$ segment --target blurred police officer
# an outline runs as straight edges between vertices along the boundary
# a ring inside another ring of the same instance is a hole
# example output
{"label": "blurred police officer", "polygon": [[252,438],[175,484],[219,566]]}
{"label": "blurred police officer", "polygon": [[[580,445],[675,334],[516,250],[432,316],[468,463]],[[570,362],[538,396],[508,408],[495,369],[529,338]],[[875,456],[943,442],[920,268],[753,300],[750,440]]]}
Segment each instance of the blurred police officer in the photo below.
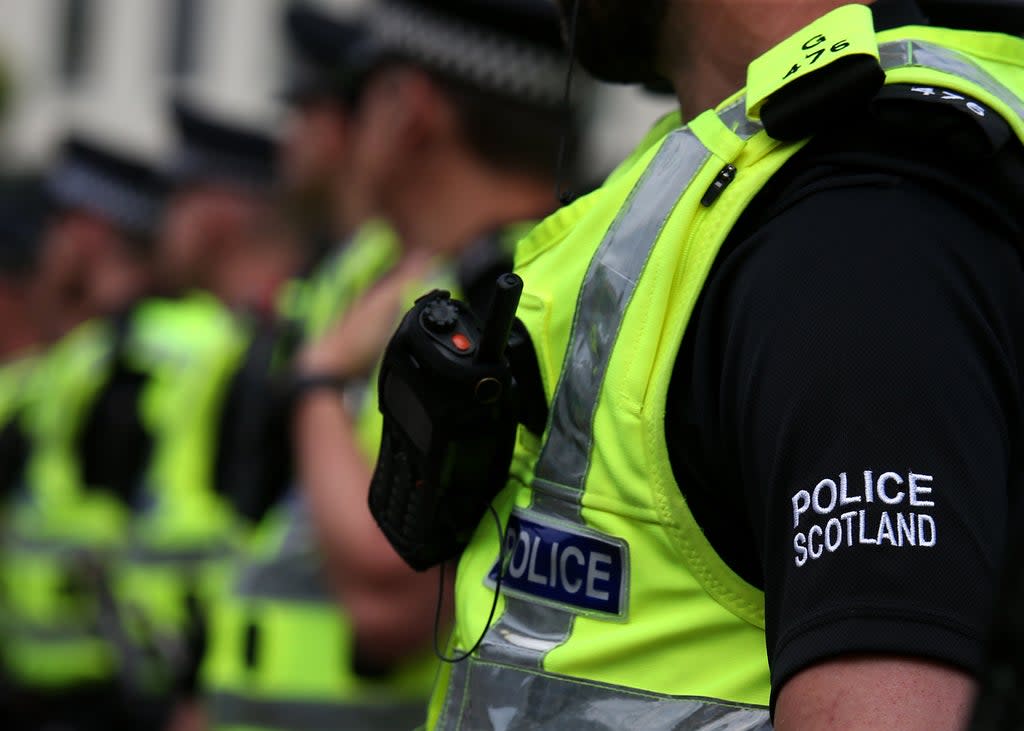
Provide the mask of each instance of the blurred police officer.
{"label": "blurred police officer", "polygon": [[[432,68],[418,52],[407,52],[378,31],[376,9],[370,15],[371,36],[360,48],[361,73],[350,124],[351,162],[338,189],[341,220],[355,223],[377,214],[408,233],[398,264],[352,304],[335,311],[338,321],[322,340],[312,339],[300,356],[299,371],[291,387],[292,405],[326,407],[327,429],[319,442],[298,434],[303,480],[312,475],[304,461],[311,450],[320,461],[315,470],[333,471],[333,453],[340,451],[346,461],[355,452],[361,473],[377,448],[374,437],[360,447],[351,435],[360,383],[374,366],[404,296],[433,282],[457,285],[453,264],[461,251],[476,250],[474,271],[486,279],[493,268],[507,268],[510,242],[519,221],[542,215],[554,205],[553,176],[561,94],[557,26],[552,15],[525,8],[494,17],[494,24],[518,20],[527,31],[488,38],[482,50],[499,56],[504,39],[527,51],[502,60],[520,64],[523,77],[557,67],[538,97],[518,91],[511,73],[492,84],[477,78],[482,58],[462,68]],[[212,642],[221,645],[207,662],[212,717],[215,727],[306,728],[402,728],[422,719],[424,695],[435,670],[429,652],[438,577],[418,577],[378,553],[382,544],[365,509],[366,481],[346,464],[325,484],[318,472],[320,494],[341,487],[343,507],[333,503],[326,509],[352,511],[349,526],[324,525],[340,516],[316,516],[326,505],[303,492],[291,495],[270,515],[260,558],[243,569]],[[499,106],[510,119],[494,135],[526,123],[544,130],[503,154],[477,147],[462,130],[469,125],[488,143],[484,114],[494,121]],[[401,93],[392,101],[407,106],[408,124],[394,128],[378,99],[391,74],[415,76],[429,96],[425,106]],[[393,185],[404,199],[423,198],[415,210],[394,207],[382,194]],[[359,544],[361,553],[347,568],[334,561],[341,544]],[[349,371],[336,368],[331,356],[341,350],[354,357]],[[442,27],[458,29],[462,22],[458,13],[437,16]],[[380,158],[382,146],[395,144],[394,157]],[[391,127],[383,139],[374,136],[381,121]],[[373,589],[350,592],[350,586]],[[337,582],[345,574],[349,586]]]}
{"label": "blurred police officer", "polygon": [[181,139],[170,165],[175,190],[168,204],[162,234],[159,265],[163,286],[178,294],[198,290],[209,292],[231,309],[271,314],[278,288],[299,266],[302,256],[282,217],[276,195],[275,141],[262,131],[242,125],[182,97],[174,102],[173,117]]}
{"label": "blurred police officer", "polygon": [[0,181],[0,280],[0,320],[6,323],[0,347],[0,361],[9,361],[35,348],[42,340],[42,323],[34,308],[38,301],[37,275],[42,229],[48,206],[45,193],[40,180],[33,176],[19,176]]}
{"label": "blurred police officer", "polygon": [[[402,728],[415,724],[433,676],[433,665],[423,656],[386,669],[362,668],[348,623],[340,614],[319,569],[320,560],[299,502],[286,492],[291,474],[279,474],[277,452],[289,452],[286,411],[271,416],[267,432],[256,428],[258,405],[275,397],[274,381],[282,363],[261,369],[248,356],[233,377],[225,399],[218,451],[224,468],[218,476],[240,511],[259,525],[247,559],[240,564],[229,594],[215,606],[203,676],[210,722],[214,728]],[[305,194],[306,208],[332,240],[322,259],[302,282],[292,282],[283,300],[281,316],[300,325],[302,338],[315,338],[392,265],[395,251],[394,238],[386,226],[347,215],[336,206],[352,153],[352,67],[348,53],[364,31],[358,19],[337,17],[301,3],[290,8],[285,18],[290,41],[302,60],[301,74],[290,83],[291,121],[282,152],[283,179],[290,195]],[[277,352],[288,357],[288,347]]]}
{"label": "blurred police officer", "polygon": [[306,236],[319,240],[313,254],[323,255],[335,248],[339,239],[346,236],[352,227],[339,220],[335,205],[339,176],[344,174],[351,151],[349,126],[351,82],[345,61],[346,54],[360,34],[360,25],[353,20],[337,17],[306,2],[289,4],[284,14],[283,23],[291,55],[288,76],[283,94],[288,107],[288,114],[278,153],[282,187],[302,225]]}
{"label": "blurred police officer", "polygon": [[18,416],[43,344],[43,324],[39,315],[38,256],[48,202],[40,180],[34,177],[26,176],[0,181],[0,321],[5,323],[0,341],[0,493],[5,497],[23,468],[27,446]]}
{"label": "blurred police officer", "polygon": [[[90,414],[105,383],[118,371],[125,311],[149,286],[152,239],[164,189],[161,178],[139,158],[77,138],[69,141],[46,181],[54,211],[47,226],[40,265],[41,309],[51,338],[74,327],[51,347],[33,373],[20,420],[30,448],[5,523],[2,572],[5,585],[3,663],[15,692],[6,716],[13,728],[116,728],[122,720],[123,700],[118,682],[119,651],[111,642],[110,588],[105,573],[106,561],[122,541],[125,511],[107,481],[109,462],[88,457],[102,441]],[[119,462],[128,467],[140,459],[145,445],[123,440]],[[131,425],[133,411],[121,411],[120,416]]]}
{"label": "blurred police officer", "polygon": [[152,173],[142,168],[130,157],[110,151],[83,137],[72,137],[64,143],[56,169],[49,175],[50,186],[57,208],[46,231],[40,263],[40,286],[44,292],[40,302],[48,328],[47,337],[53,341],[90,317],[112,313],[145,293],[151,284],[152,226],[160,210]]}
{"label": "blurred police officer", "polygon": [[158,284],[169,298],[147,301],[139,335],[151,345],[178,355],[161,366],[154,363],[134,406],[147,412],[151,447],[127,498],[133,512],[126,548],[116,568],[118,599],[140,625],[135,637],[138,672],[149,685],[145,691],[175,707],[171,724],[178,729],[196,722],[189,705],[205,640],[206,613],[222,586],[229,563],[243,539],[244,529],[233,502],[221,490],[222,465],[216,457],[221,410],[238,409],[238,394],[225,390],[233,368],[251,349],[272,338],[273,305],[282,284],[294,274],[303,255],[280,211],[277,193],[274,139],[181,98],[174,104],[174,118],[180,135],[169,165],[174,189],[166,210],[158,253]]}
{"label": "blurred police officer", "polygon": [[[365,51],[367,67],[357,117],[357,145],[351,180],[364,201],[395,227],[404,250],[399,264],[321,342],[312,344],[300,357],[300,381],[352,379],[374,368],[397,321],[398,306],[412,295],[440,285],[464,293],[478,313],[486,313],[495,276],[510,267],[512,244],[527,228],[555,206],[555,170],[562,133],[571,135],[563,108],[564,60],[554,15],[544,3],[432,2],[392,2],[375,5],[370,17],[372,37]],[[366,509],[366,497],[377,439],[375,397],[358,416],[349,415],[328,388],[303,391],[294,413],[294,434],[303,492],[311,507],[332,583],[353,623],[358,646],[368,662],[385,667],[412,649],[429,644],[436,629],[433,609],[438,599],[436,573],[413,574],[388,546]]]}
{"label": "blurred police officer", "polygon": [[280,169],[284,192],[299,215],[312,255],[305,278],[291,282],[279,304],[280,315],[297,322],[307,337],[316,337],[347,307],[350,301],[393,265],[398,250],[391,230],[381,222],[368,221],[343,204],[353,153],[352,120],[356,72],[350,55],[365,33],[362,21],[352,16],[337,16],[307,3],[294,3],[288,7],[283,21],[295,59],[285,93],[290,112],[280,150]]}

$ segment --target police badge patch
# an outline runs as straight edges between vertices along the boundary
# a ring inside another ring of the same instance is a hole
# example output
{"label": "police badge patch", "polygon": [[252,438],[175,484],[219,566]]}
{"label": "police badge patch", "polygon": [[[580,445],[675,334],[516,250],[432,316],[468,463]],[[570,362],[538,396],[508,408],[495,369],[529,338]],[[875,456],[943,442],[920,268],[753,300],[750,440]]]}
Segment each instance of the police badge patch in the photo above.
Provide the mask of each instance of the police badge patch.
{"label": "police badge patch", "polygon": [[[502,578],[501,591],[508,596],[565,609],[574,613],[612,620],[625,620],[628,608],[629,553],[627,543],[586,528],[557,521],[532,511],[516,509],[509,517],[505,541],[506,570]],[[497,560],[484,581],[492,589],[496,582],[498,567]]]}

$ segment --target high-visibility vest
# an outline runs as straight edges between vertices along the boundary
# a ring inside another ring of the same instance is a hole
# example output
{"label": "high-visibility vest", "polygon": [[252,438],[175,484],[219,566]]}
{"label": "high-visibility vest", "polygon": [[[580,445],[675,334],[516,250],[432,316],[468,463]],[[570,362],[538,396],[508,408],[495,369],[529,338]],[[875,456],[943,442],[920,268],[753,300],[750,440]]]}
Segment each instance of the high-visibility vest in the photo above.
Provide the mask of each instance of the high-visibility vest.
{"label": "high-visibility vest", "polygon": [[329,256],[308,278],[289,281],[279,297],[278,312],[281,317],[302,324],[306,339],[314,339],[320,336],[341,313],[345,312],[354,299],[367,289],[397,261],[399,248],[395,233],[383,222],[373,221],[361,227],[349,242]]}
{"label": "high-visibility vest", "polygon": [[[138,303],[120,324],[107,320],[89,321],[54,346],[34,375],[23,419],[32,445],[22,484],[13,501],[4,527],[1,575],[4,581],[3,656],[7,670],[21,686],[57,688],[112,679],[134,652],[134,640],[150,639],[151,619],[147,610],[173,611],[169,599],[180,583],[168,571],[168,542],[193,538],[179,529],[186,522],[193,533],[203,523],[207,534],[223,541],[225,509],[208,501],[200,505],[189,498],[201,493],[193,479],[196,460],[181,450],[164,456],[167,433],[184,421],[182,403],[176,403],[169,386],[198,361],[220,346],[232,331],[230,315],[210,297],[198,295],[179,301],[151,299]],[[110,374],[116,349],[119,361],[146,377],[137,405],[140,421],[153,440],[155,475],[175,486],[146,492],[152,510],[146,512],[146,524],[135,520],[134,510],[102,485],[86,485],[77,438]],[[142,556],[148,565],[134,572]]]}
{"label": "high-visibility vest", "polygon": [[823,63],[857,52],[878,57],[887,84],[908,84],[924,93],[968,96],[976,115],[998,114],[1024,139],[1024,40],[1004,35],[909,26],[875,34],[868,8],[845,5],[771,50],[751,67],[748,89],[680,128],[677,120],[666,119],[600,189],[546,220],[519,247],[516,266],[526,285],[519,311],[536,348],[551,417],[541,440],[521,429],[508,485],[494,503],[507,528],[507,561],[498,613],[491,627],[485,625],[493,597],[500,537],[488,516],[481,523],[458,566],[453,651],[465,650],[485,635],[474,656],[445,670],[432,702],[429,728],[534,730],[588,727],[591,719],[603,728],[683,729],[768,727],[769,671],[765,647],[763,594],[731,571],[707,541],[683,499],[672,472],[664,430],[666,398],[679,343],[717,253],[743,210],[802,144],[774,141],[751,115],[820,49]]}
{"label": "high-visibility vest", "polygon": [[195,293],[179,300],[150,300],[135,312],[123,349],[148,376],[137,405],[152,439],[152,450],[133,505],[126,535],[112,566],[113,588],[126,641],[131,643],[131,669],[140,690],[159,695],[169,692],[176,677],[191,661],[188,634],[197,632],[209,603],[221,592],[230,564],[245,537],[242,522],[214,486],[214,462],[220,400],[234,364],[245,349],[249,333],[236,316],[209,294]]}
{"label": "high-visibility vest", "polygon": [[294,494],[263,521],[249,557],[213,610],[209,633],[209,646],[202,672],[211,727],[223,731],[324,731],[337,728],[358,730],[411,728],[422,722],[427,694],[435,675],[435,659],[425,652],[398,665],[383,677],[367,677],[356,672],[353,627],[335,597],[331,595],[303,500]]}
{"label": "high-visibility vest", "polygon": [[[200,673],[211,727],[219,731],[310,731],[409,728],[422,723],[426,700],[436,672],[436,659],[427,651],[400,663],[383,677],[369,677],[356,672],[353,627],[336,597],[332,596],[302,497],[295,489],[258,526],[223,595],[214,604],[208,633],[209,644]],[[316,339],[393,264],[397,250],[393,234],[381,224],[370,224],[313,278],[305,304],[290,310],[303,316],[306,338]],[[376,456],[376,441],[364,445],[367,456]],[[359,427],[361,436],[371,430]]]}
{"label": "high-visibility vest", "polygon": [[110,494],[83,486],[74,439],[108,371],[114,330],[108,321],[85,322],[56,344],[43,356],[33,376],[21,420],[31,447],[23,478],[10,502],[4,522],[0,555],[0,576],[3,582],[3,609],[0,613],[1,650],[5,670],[17,684],[32,687],[58,687],[107,679],[112,675],[117,660],[101,633],[101,607],[91,585],[91,570],[105,561],[118,547],[125,524],[125,507]]}

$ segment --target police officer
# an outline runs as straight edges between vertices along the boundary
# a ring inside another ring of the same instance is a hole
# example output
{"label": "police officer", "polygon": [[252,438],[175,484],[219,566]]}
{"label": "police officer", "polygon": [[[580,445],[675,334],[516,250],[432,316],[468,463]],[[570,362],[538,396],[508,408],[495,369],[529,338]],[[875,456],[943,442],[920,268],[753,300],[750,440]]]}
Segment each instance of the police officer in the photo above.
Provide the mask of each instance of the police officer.
{"label": "police officer", "polygon": [[380,221],[367,221],[368,216],[345,204],[346,187],[353,151],[352,115],[356,71],[350,56],[366,33],[360,17],[336,15],[307,3],[290,4],[283,20],[294,58],[293,69],[284,96],[290,107],[279,155],[282,188],[310,245],[312,255],[306,276],[289,283],[279,302],[279,315],[297,323],[308,338],[318,337],[353,299],[393,265],[398,251],[392,231]]}
{"label": "police officer", "polygon": [[[554,207],[554,172],[559,134],[563,129],[563,60],[556,22],[544,4],[389,2],[374,7],[369,19],[373,34],[365,52],[367,68],[357,115],[357,146],[351,179],[397,231],[404,250],[399,265],[324,338],[299,356],[300,379],[350,379],[373,368],[396,321],[398,302],[441,284],[464,291],[478,312],[486,312],[495,275],[509,268],[511,245],[523,227]],[[304,392],[294,414],[294,436],[304,495],[310,504],[332,582],[353,620],[358,645],[369,662],[384,666],[412,648],[429,643],[435,630],[433,607],[438,600],[435,573],[413,575],[389,547],[365,508],[371,464],[366,451],[377,442],[365,438],[367,424],[346,414],[335,394],[318,388]]]}
{"label": "police officer", "polygon": [[28,176],[0,181],[0,222],[3,247],[0,251],[0,289],[4,311],[2,319],[10,325],[5,329],[4,341],[0,348],[0,361],[14,360],[21,354],[34,349],[42,340],[39,318],[33,311],[33,305],[38,302],[38,289],[35,285],[42,227],[47,209],[45,194],[38,179]]}
{"label": "police officer", "polygon": [[346,53],[361,34],[361,24],[353,17],[338,17],[308,3],[298,2],[289,5],[284,13],[283,24],[290,52],[290,69],[282,95],[289,109],[279,151],[279,159],[282,187],[307,237],[315,239],[313,263],[334,248],[339,234],[351,228],[336,219],[337,180],[350,155],[349,126],[351,82],[345,61]]}
{"label": "police officer", "polygon": [[215,453],[225,386],[238,362],[269,327],[278,290],[297,268],[302,255],[276,201],[275,142],[267,135],[223,118],[192,102],[179,98],[173,107],[180,138],[169,165],[175,189],[166,209],[158,255],[160,285],[169,298],[147,301],[137,332],[140,344],[176,356],[152,363],[132,407],[146,413],[151,446],[128,497],[132,512],[127,545],[116,568],[118,598],[133,620],[136,673],[146,683],[146,692],[176,706],[171,722],[175,728],[195,723],[193,696],[198,666],[205,644],[206,613],[221,589],[231,562],[247,531],[232,499],[222,490],[222,466]]}
{"label": "police officer", "polygon": [[[138,167],[133,157],[117,151],[108,154],[107,146],[80,135],[71,135],[64,143],[48,183],[58,207],[45,232],[40,261],[41,314],[48,325],[47,339],[52,342],[90,317],[115,312],[147,291],[152,281],[151,260],[152,226],[160,209],[153,172]],[[116,176],[116,183],[104,176]]]}
{"label": "police officer", "polygon": [[[290,450],[286,412],[276,416],[273,403],[264,404],[268,431],[252,428],[254,404],[273,400],[275,380],[287,363],[289,348],[280,348],[272,368],[257,369],[247,357],[232,378],[223,409],[218,454],[227,468],[220,476],[241,511],[256,524],[254,536],[230,583],[230,590],[214,607],[202,677],[211,727],[220,729],[247,728],[282,729],[325,728],[401,728],[413,725],[419,717],[435,671],[426,652],[392,665],[385,672],[361,666],[347,618],[340,613],[324,577],[304,506],[290,488],[291,474],[278,475],[278,452]],[[290,83],[291,121],[282,145],[282,178],[290,196],[304,195],[314,205],[306,209],[333,238],[323,259],[302,282],[291,282],[281,302],[281,317],[300,325],[303,340],[317,338],[392,265],[396,248],[389,228],[364,216],[350,216],[338,204],[352,152],[353,69],[349,52],[365,31],[359,19],[332,15],[309,5],[296,4],[285,16],[289,39],[302,62],[300,75]]]}
{"label": "police officer", "polygon": [[38,360],[43,341],[43,325],[38,314],[40,290],[37,284],[39,242],[48,206],[41,182],[33,177],[4,180],[0,185],[0,301],[0,321],[7,323],[0,341],[0,484],[5,495],[22,469],[27,450],[27,446],[18,417],[32,373]]}
{"label": "police officer", "polygon": [[[111,728],[122,722],[117,649],[110,642],[110,589],[106,574],[107,561],[122,540],[126,514],[117,497],[109,490],[99,461],[87,457],[101,441],[89,415],[104,384],[117,368],[120,314],[149,284],[151,242],[164,189],[160,176],[135,156],[75,137],[64,146],[59,162],[47,176],[46,186],[54,208],[44,232],[39,282],[47,308],[39,308],[54,336],[84,318],[107,315],[78,325],[53,346],[33,371],[19,420],[30,447],[5,519],[2,574],[4,582],[3,665],[14,691],[5,715],[14,728],[34,729],[61,722],[71,728]],[[135,443],[121,442],[120,464],[137,460]]]}
{"label": "police officer", "polygon": [[159,265],[164,286],[178,293],[199,289],[210,293],[231,309],[246,310],[271,315],[279,287],[302,263],[298,245],[286,227],[274,199],[276,192],[275,140],[263,131],[240,123],[182,96],[173,103],[173,117],[180,141],[169,165],[175,191],[169,202],[163,226]]}
{"label": "police officer", "polygon": [[[581,62],[598,77],[620,82],[668,79],[679,97],[681,114],[663,120],[597,192],[546,219],[517,249],[518,270],[527,284],[520,315],[532,339],[550,413],[542,435],[521,434],[509,483],[494,502],[505,523],[504,552],[497,529],[485,517],[460,560],[456,591],[455,650],[478,649],[440,684],[431,709],[431,729],[763,728],[865,728],[957,728],[972,696],[1020,462],[1021,384],[1021,140],[1024,136],[1024,42],[1012,36],[931,26],[914,0],[878,0],[869,6],[820,0],[786,3],[609,3],[580,0],[562,4]],[[486,619],[499,571],[502,600],[494,623]]]}
{"label": "police officer", "polygon": [[[501,79],[479,79],[481,57],[462,69],[436,69],[420,50],[397,47],[391,37],[374,35],[383,17],[370,13],[371,36],[361,50],[362,77],[351,123],[353,155],[339,201],[346,221],[378,213],[409,236],[396,267],[343,311],[322,340],[313,339],[299,355],[299,371],[292,386],[292,404],[320,419],[327,432],[310,437],[317,426],[303,424],[297,431],[303,479],[316,478],[319,497],[309,501],[305,484],[267,516],[257,557],[242,569],[213,638],[216,646],[207,663],[211,714],[216,728],[404,728],[422,720],[425,697],[435,669],[430,649],[437,576],[417,577],[387,556],[375,555],[383,545],[364,507],[367,478],[331,472],[337,448],[367,464],[377,444],[357,445],[347,431],[363,418],[353,416],[360,383],[374,366],[407,287],[419,291],[430,278],[450,284],[456,279],[450,267],[457,254],[475,247],[478,273],[490,270],[499,258],[504,269],[513,221],[540,216],[554,205],[552,169],[556,156],[550,144],[530,149],[561,123],[557,25],[549,12],[531,20],[532,6],[495,15],[490,32],[511,20],[548,39],[548,44],[532,42],[527,31],[505,38],[524,53],[502,58],[514,66]],[[495,153],[487,130],[480,126],[484,150],[457,135],[460,123],[481,124],[484,113],[497,117],[500,103],[516,122],[536,126],[546,119],[545,134],[525,137],[516,149]],[[404,76],[430,95],[424,108],[404,88],[397,97],[407,123],[379,135],[388,115],[387,90],[394,76]],[[323,494],[340,486],[355,532],[344,538],[322,523]],[[477,28],[460,28],[463,18],[459,11],[436,14],[441,30],[456,29],[461,43],[471,42]],[[541,91],[541,101],[519,92],[513,81],[517,62],[521,73],[540,71],[542,79],[528,88]],[[334,561],[341,540],[360,545],[361,554],[346,568]],[[390,189],[403,198],[424,198],[415,211],[403,210],[384,200]],[[502,37],[496,35],[474,50],[500,54]],[[433,269],[433,256],[448,260],[447,268]],[[354,356],[343,371],[334,358]],[[363,399],[368,414],[376,402],[371,395]],[[441,188],[437,185],[450,169],[456,170]],[[379,157],[392,144],[394,156]],[[429,120],[446,119],[437,127]]]}

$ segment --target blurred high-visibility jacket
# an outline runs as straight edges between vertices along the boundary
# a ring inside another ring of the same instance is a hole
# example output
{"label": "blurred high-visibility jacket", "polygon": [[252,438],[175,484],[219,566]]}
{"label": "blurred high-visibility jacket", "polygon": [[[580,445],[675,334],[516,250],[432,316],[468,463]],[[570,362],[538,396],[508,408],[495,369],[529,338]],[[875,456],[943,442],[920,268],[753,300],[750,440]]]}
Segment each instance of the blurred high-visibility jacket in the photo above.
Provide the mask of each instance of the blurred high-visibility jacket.
{"label": "blurred high-visibility jacket", "polygon": [[[124,600],[122,582],[134,583],[131,570],[122,574],[125,557],[149,561],[153,550],[193,539],[187,532],[199,530],[221,542],[226,532],[227,512],[204,495],[190,474],[201,457],[176,455],[162,460],[164,436],[187,406],[168,398],[169,385],[208,353],[233,342],[236,333],[230,317],[214,300],[198,296],[182,300],[145,299],[119,317],[87,321],[55,345],[34,372],[22,422],[31,447],[29,457],[5,519],[0,569],[4,584],[2,657],[7,671],[21,687],[56,689],[112,680],[117,673],[131,673],[133,682],[148,682],[135,666],[142,637],[149,638],[149,620]],[[149,605],[161,605],[163,613],[179,613],[175,590],[159,586],[165,563],[149,566],[144,595]],[[136,489],[153,454],[165,479],[153,480]],[[142,501],[147,501],[145,532],[132,529],[131,517]],[[170,485],[195,485],[194,489],[156,489]]]}
{"label": "blurred high-visibility jacket", "polygon": [[[293,488],[260,520],[243,559],[237,565],[226,591],[214,604],[208,633],[209,645],[200,675],[212,728],[222,731],[279,731],[339,728],[367,729],[412,727],[421,721],[435,671],[433,656],[424,653],[381,674],[367,674],[356,667],[353,628],[330,590],[301,492]],[[349,306],[388,270],[398,256],[394,234],[384,225],[375,222],[359,232],[352,241],[331,258],[304,284],[297,284],[285,295],[283,315],[301,320],[305,339],[315,339],[343,315]],[[376,445],[367,447],[367,459],[374,459]]]}

